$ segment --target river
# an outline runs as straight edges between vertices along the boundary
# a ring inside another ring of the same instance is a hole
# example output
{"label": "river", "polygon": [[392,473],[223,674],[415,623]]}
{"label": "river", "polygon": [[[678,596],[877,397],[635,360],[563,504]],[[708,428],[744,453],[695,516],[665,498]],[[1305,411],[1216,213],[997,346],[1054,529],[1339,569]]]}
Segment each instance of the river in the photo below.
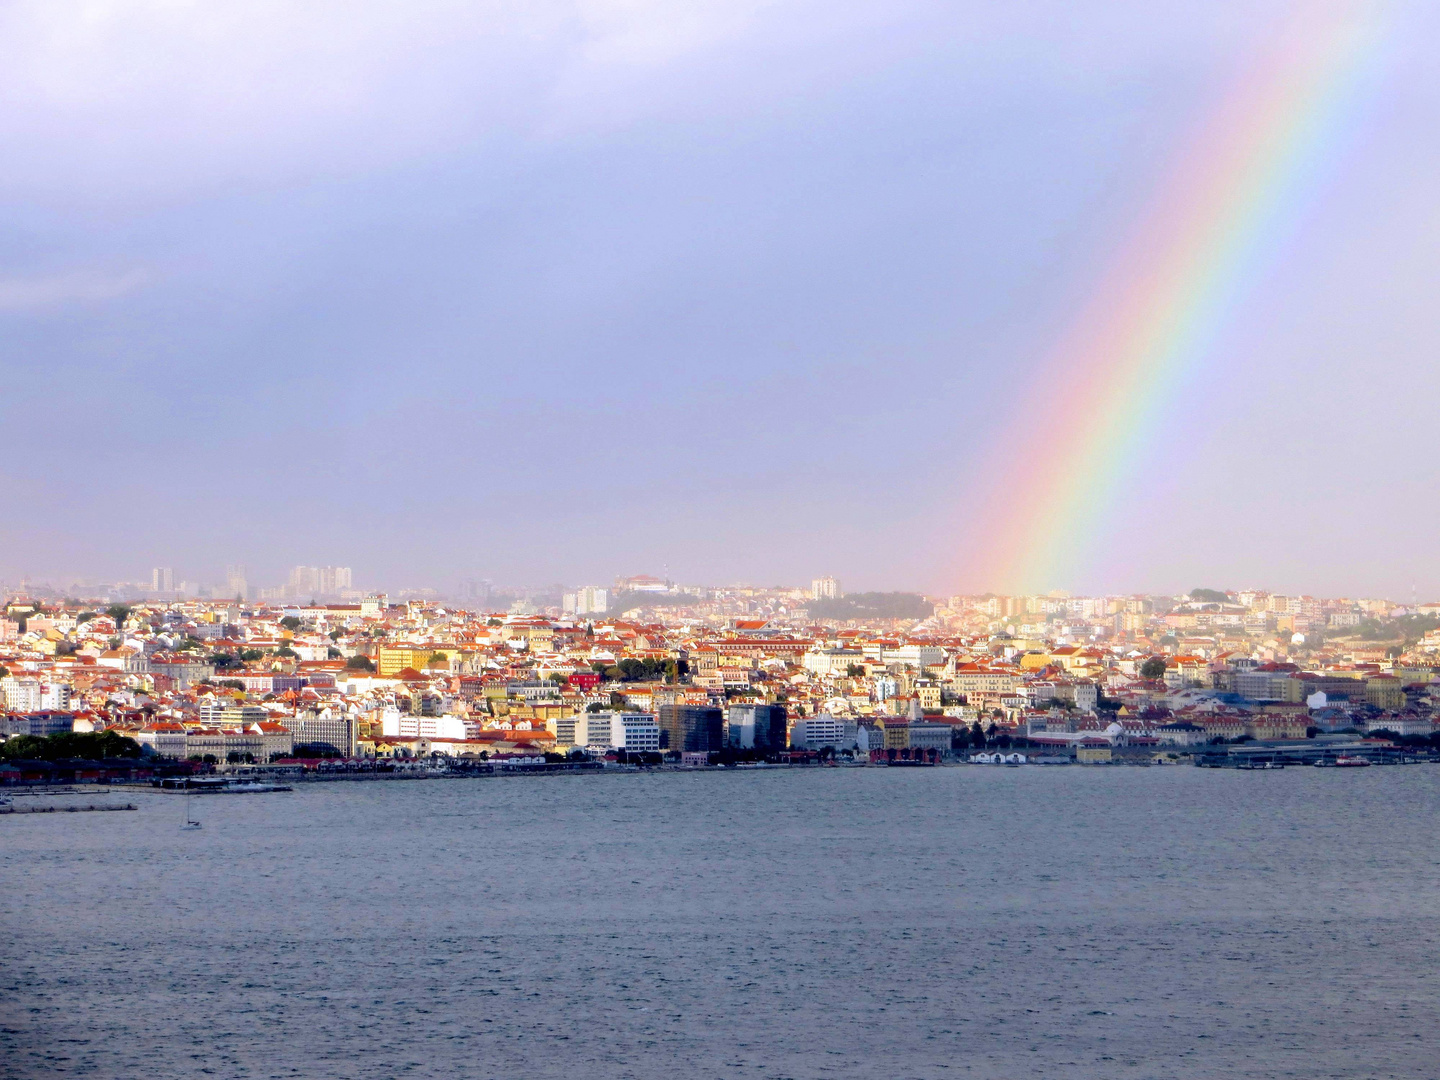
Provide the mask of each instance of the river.
{"label": "river", "polygon": [[1436,1072],[1440,847],[1434,839],[1440,767],[1263,772],[1117,767],[778,770],[305,784],[292,793],[194,798],[202,829],[182,832],[183,797],[146,792],[109,795],[139,804],[137,812],[0,817],[0,1076],[141,1078],[640,1077],[1416,1077]]}

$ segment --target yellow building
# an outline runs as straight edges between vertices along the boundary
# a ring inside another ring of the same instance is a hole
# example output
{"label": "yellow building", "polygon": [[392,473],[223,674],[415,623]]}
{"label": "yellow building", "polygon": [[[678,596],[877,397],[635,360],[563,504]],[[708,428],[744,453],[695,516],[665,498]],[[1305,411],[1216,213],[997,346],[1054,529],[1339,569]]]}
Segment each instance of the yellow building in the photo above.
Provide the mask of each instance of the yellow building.
{"label": "yellow building", "polygon": [[885,741],[885,749],[908,749],[910,744],[909,735],[909,720],[902,718],[888,718],[884,721]]}
{"label": "yellow building", "polygon": [[382,677],[393,677],[406,668],[426,672],[431,658],[438,654],[445,658],[447,668],[453,669],[461,660],[463,655],[460,649],[454,645],[434,644],[382,644],[377,647],[376,658],[377,673]]}
{"label": "yellow building", "polygon": [[1405,707],[1405,694],[1401,680],[1392,676],[1381,675],[1369,679],[1366,684],[1366,700],[1368,704],[1386,710],[1395,710]]}

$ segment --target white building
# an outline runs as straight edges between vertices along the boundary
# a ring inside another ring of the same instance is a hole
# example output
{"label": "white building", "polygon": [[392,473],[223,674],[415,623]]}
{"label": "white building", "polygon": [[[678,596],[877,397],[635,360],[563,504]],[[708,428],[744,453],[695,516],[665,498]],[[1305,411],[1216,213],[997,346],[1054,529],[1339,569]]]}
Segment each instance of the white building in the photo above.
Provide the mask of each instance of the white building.
{"label": "white building", "polygon": [[604,588],[595,586],[586,586],[578,589],[576,594],[575,613],[579,615],[606,613],[608,607],[608,590]]}
{"label": "white building", "polygon": [[41,682],[40,687],[40,710],[68,710],[71,703],[72,689],[67,683],[53,682],[47,683]]}
{"label": "white building", "polygon": [[3,690],[6,710],[17,712],[35,712],[42,708],[42,690],[40,680],[32,678],[19,678],[8,675],[0,679],[0,690]]}
{"label": "white building", "polygon": [[941,647],[914,644],[893,648],[879,648],[877,659],[888,665],[897,664],[913,667],[917,669],[944,663],[945,657],[944,651]]}
{"label": "white building", "polygon": [[830,575],[812,580],[811,591],[811,597],[815,600],[831,600],[840,598],[842,594],[837,580]]}
{"label": "white building", "polygon": [[818,716],[797,720],[791,729],[790,740],[793,749],[818,750],[827,746],[836,749],[849,748],[855,744],[855,724],[838,719],[828,714],[823,713]]}
{"label": "white building", "polygon": [[857,650],[835,649],[813,649],[805,653],[802,658],[802,667],[808,672],[821,676],[846,674],[849,666],[864,663],[864,653]]}
{"label": "white building", "polygon": [[631,752],[660,752],[660,731],[656,714],[598,712],[581,714],[575,718],[575,744],[600,750],[613,749]]}
{"label": "white building", "polygon": [[185,733],[185,757],[197,757],[212,756],[219,762],[225,762],[231,753],[240,755],[249,754],[256,763],[265,761],[265,739],[258,733],[235,728],[192,728]]}
{"label": "white building", "polygon": [[435,739],[464,740],[467,736],[463,717],[452,715],[427,716],[410,713],[401,713],[398,709],[388,708],[382,712],[382,735],[386,737],[409,738],[421,737]]}
{"label": "white building", "polygon": [[248,596],[248,585],[245,565],[232,564],[227,566],[226,573],[225,598],[244,599]]}

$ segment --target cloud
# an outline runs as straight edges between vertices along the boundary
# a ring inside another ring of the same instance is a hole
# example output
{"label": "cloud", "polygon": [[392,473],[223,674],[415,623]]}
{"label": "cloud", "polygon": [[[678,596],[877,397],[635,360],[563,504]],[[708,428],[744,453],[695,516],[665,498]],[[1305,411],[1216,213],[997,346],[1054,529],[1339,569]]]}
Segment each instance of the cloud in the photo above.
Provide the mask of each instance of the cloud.
{"label": "cloud", "polygon": [[34,311],[75,303],[99,302],[124,296],[148,284],[149,274],[138,268],[117,273],[111,273],[89,270],[42,276],[18,277],[0,277],[0,311]]}

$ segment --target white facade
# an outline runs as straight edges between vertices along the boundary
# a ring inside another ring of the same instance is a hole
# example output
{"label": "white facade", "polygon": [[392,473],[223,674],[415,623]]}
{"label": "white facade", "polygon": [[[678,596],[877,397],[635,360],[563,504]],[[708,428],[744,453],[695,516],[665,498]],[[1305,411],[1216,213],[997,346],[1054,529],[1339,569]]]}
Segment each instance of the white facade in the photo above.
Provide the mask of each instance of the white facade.
{"label": "white facade", "polygon": [[0,689],[3,689],[6,710],[18,712],[34,712],[40,710],[42,697],[41,684],[38,679],[7,676],[0,679]]}
{"label": "white facade", "polygon": [[581,615],[588,614],[597,614],[606,612],[608,608],[608,589],[594,586],[585,586],[576,591],[576,613]]}
{"label": "white facade", "polygon": [[816,675],[844,675],[851,664],[862,664],[865,658],[862,652],[855,650],[833,649],[819,649],[806,652],[802,658],[802,666],[806,671]]}
{"label": "white facade", "polygon": [[386,737],[407,738],[421,737],[435,739],[464,740],[467,736],[463,717],[452,715],[426,716],[399,712],[395,709],[387,708],[382,712],[382,735]]}
{"label": "white facade", "polygon": [[660,752],[660,733],[657,717],[652,714],[621,714],[612,718],[611,731],[612,746],[631,752]]}
{"label": "white facade", "polygon": [[660,752],[660,732],[657,718],[654,714],[597,712],[581,714],[575,718],[575,745],[599,749],[621,749],[631,752]]}
{"label": "white facade", "polygon": [[72,690],[68,684],[55,682],[57,683],[41,683],[40,690],[40,709],[45,710],[69,710],[71,702]]}
{"label": "white facade", "polygon": [[944,650],[936,646],[912,644],[897,648],[880,650],[879,660],[886,664],[900,664],[920,668],[944,663],[945,657]]}
{"label": "white facade", "polygon": [[791,746],[796,749],[817,750],[827,746],[838,749],[847,748],[854,743],[854,734],[847,741],[847,726],[853,730],[854,724],[849,725],[826,713],[815,717],[797,720],[792,727],[790,738]]}
{"label": "white facade", "polygon": [[1372,731],[1388,730],[1400,736],[1417,735],[1430,735],[1434,729],[1431,721],[1427,718],[1415,716],[1400,716],[1390,715],[1371,720],[1366,727],[1367,732]]}
{"label": "white facade", "polygon": [[815,600],[831,600],[839,598],[841,595],[839,583],[834,577],[827,576],[812,580],[811,598]]}

